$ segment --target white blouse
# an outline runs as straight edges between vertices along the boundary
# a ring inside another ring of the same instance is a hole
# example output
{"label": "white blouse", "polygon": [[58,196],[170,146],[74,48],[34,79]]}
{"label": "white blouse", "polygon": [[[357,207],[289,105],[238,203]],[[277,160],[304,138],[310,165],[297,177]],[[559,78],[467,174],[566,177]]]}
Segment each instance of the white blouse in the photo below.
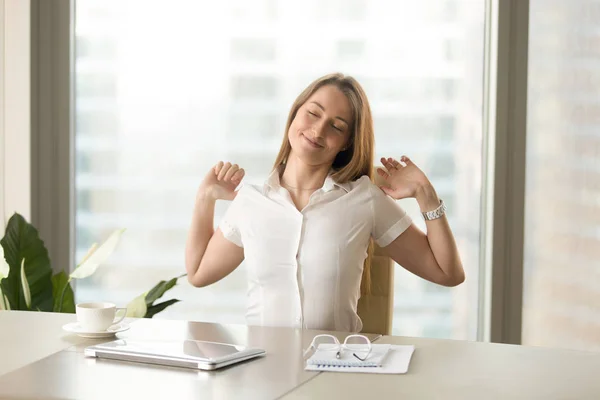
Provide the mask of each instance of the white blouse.
{"label": "white blouse", "polygon": [[373,237],[378,245],[384,247],[388,245],[410,226],[411,218],[394,200],[386,195],[365,176],[355,181],[342,184],[335,182],[331,176],[327,177],[322,188],[314,192],[305,208],[300,213],[295,206],[288,191],[280,185],[278,172],[274,171],[263,186],[245,184],[232,202],[219,226],[225,237],[244,250],[249,286],[246,318],[248,325],[279,326],[357,332],[362,329],[362,322],[356,312],[364,261],[366,257],[369,238]]}

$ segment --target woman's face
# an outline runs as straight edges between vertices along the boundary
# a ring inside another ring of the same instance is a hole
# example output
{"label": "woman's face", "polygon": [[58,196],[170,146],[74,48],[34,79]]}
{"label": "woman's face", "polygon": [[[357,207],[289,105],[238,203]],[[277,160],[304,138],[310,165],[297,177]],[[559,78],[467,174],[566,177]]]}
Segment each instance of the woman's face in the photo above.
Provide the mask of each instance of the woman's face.
{"label": "woman's face", "polygon": [[292,150],[292,155],[301,158],[306,164],[314,166],[333,163],[337,154],[345,149],[350,137],[350,127],[352,115],[350,104],[346,96],[336,87],[332,85],[327,85],[318,89],[299,109],[289,128],[288,135]]}

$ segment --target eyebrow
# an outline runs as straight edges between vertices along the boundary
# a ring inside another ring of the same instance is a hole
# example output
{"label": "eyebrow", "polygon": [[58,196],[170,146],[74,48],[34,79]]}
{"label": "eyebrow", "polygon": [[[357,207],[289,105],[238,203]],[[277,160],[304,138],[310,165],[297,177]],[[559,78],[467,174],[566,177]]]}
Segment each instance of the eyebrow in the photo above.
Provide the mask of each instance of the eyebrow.
{"label": "eyebrow", "polygon": [[[312,101],[310,102],[316,105],[324,111],[325,111],[325,108],[319,103],[315,101]],[[336,116],[335,118],[340,120],[349,125],[349,123],[344,119],[342,117]]]}

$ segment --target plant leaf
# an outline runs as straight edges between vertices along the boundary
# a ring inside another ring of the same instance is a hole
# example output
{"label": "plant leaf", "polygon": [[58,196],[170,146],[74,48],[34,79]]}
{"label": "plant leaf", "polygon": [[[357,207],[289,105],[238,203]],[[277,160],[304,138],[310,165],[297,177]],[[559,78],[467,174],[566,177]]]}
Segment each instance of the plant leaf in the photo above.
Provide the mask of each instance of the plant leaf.
{"label": "plant leaf", "polygon": [[7,298],[6,297],[2,292],[1,286],[0,288],[0,310],[10,310],[10,303],[9,303]]}
{"label": "plant leaf", "polygon": [[2,292],[2,283],[1,285],[2,280],[8,276],[9,272],[9,266],[5,259],[3,247],[0,244],[0,310],[6,310],[4,309],[10,310],[10,306],[7,298]]}
{"label": "plant leaf", "polygon": [[146,315],[147,308],[146,304],[145,299],[147,293],[146,292],[133,299],[127,306],[126,317],[142,318]]}
{"label": "plant leaf", "polygon": [[91,247],[90,247],[88,251],[79,264],[80,265],[82,264],[89,259],[90,256],[96,251],[98,247],[97,243],[93,243]]}
{"label": "plant leaf", "polygon": [[70,284],[69,278],[67,274],[63,271],[62,271],[52,276],[53,294],[54,301],[53,306],[53,312],[59,312],[60,300],[63,290],[65,290],[65,294],[64,294],[61,312],[66,313],[75,313],[75,305],[74,294]]}
{"label": "plant leaf", "polygon": [[89,254],[84,259],[75,270],[71,273],[70,277],[74,279],[83,279],[93,274],[99,265],[105,262],[108,257],[112,254],[118,243],[121,236],[125,229],[121,229],[113,232],[105,242]]}
{"label": "plant leaf", "polygon": [[31,294],[30,290],[25,271],[25,258],[23,258],[21,264],[21,276],[20,276],[22,287],[25,303],[28,309],[30,309],[31,305]]}
{"label": "plant leaf", "polygon": [[8,276],[9,272],[9,266],[7,262],[6,261],[4,254],[4,250],[2,246],[0,246],[0,281]]}
{"label": "plant leaf", "polygon": [[156,314],[162,311],[167,307],[180,301],[179,299],[172,299],[161,303],[148,307],[147,311],[145,315],[145,318],[151,318]]}
{"label": "plant leaf", "polygon": [[[9,275],[0,282],[4,294],[8,300],[10,309],[16,310],[39,309],[43,311],[52,311],[53,306],[51,277],[52,271],[48,254],[43,242],[39,237],[38,231],[19,214],[15,213],[9,220],[5,231],[5,235],[0,242],[3,248],[6,261],[9,266]],[[31,301],[28,308],[21,282],[21,263],[24,258],[24,270],[30,291]]]}
{"label": "plant leaf", "polygon": [[177,284],[178,277],[171,279],[167,281],[162,280],[151,289],[148,293],[145,300],[148,307],[152,305],[154,301],[163,296],[165,292],[169,290]]}

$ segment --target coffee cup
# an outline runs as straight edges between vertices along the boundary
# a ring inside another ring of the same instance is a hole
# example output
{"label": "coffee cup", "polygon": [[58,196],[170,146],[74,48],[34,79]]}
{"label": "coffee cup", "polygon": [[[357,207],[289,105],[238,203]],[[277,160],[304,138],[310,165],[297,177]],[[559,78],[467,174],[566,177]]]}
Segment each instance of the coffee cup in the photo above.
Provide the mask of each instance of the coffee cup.
{"label": "coffee cup", "polygon": [[[76,310],[77,320],[83,330],[96,332],[101,331],[106,331],[110,326],[120,322],[125,318],[127,308],[117,308],[114,303],[100,302],[91,302],[89,303],[81,303],[76,305]],[[122,310],[123,310],[123,316],[115,320],[116,312]]]}

